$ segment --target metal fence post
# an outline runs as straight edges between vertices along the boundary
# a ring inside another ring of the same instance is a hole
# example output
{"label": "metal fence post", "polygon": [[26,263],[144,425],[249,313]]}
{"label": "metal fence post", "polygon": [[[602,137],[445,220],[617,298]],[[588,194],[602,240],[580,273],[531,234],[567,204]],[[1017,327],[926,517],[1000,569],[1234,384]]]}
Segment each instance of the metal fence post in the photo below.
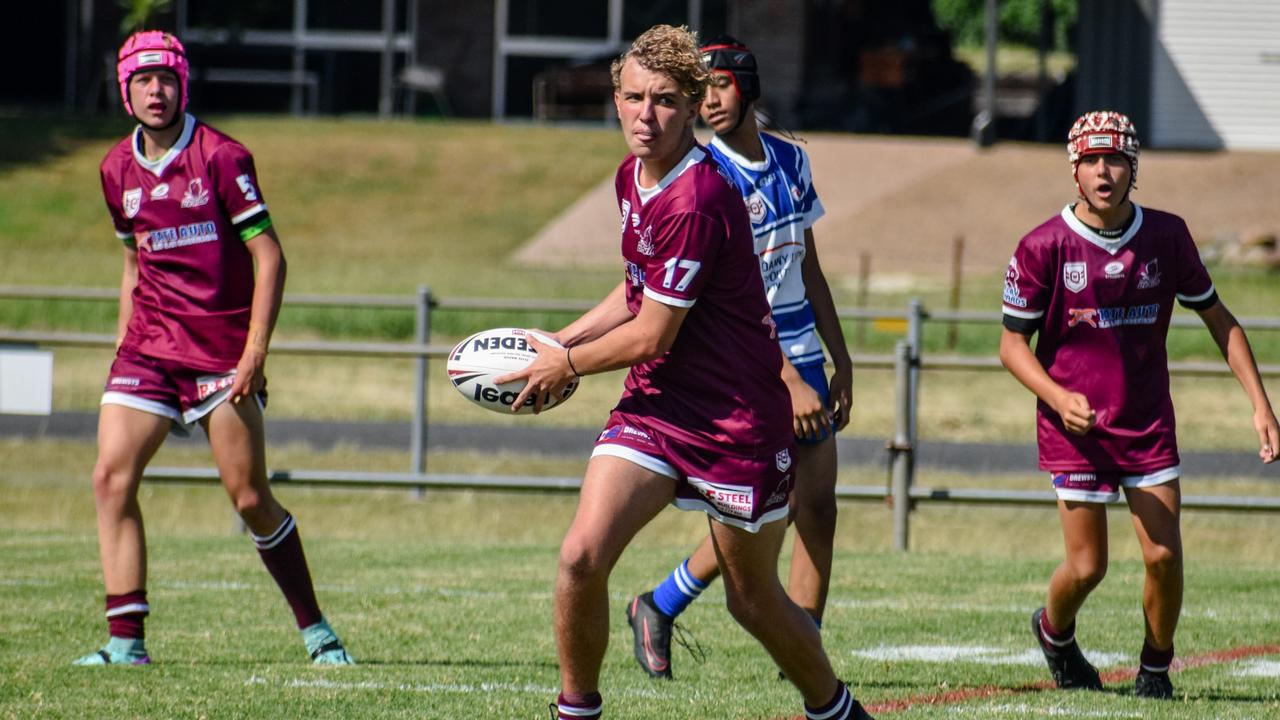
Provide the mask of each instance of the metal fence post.
{"label": "metal fence post", "polygon": [[909,491],[913,466],[913,444],[910,437],[910,420],[912,404],[910,375],[911,365],[911,347],[906,340],[899,340],[895,346],[895,435],[888,448],[891,455],[892,503],[894,526],[894,549],[905,553],[908,549],[910,500]]}
{"label": "metal fence post", "polygon": [[922,302],[919,298],[913,298],[909,301],[908,312],[908,340],[910,352],[910,365],[909,369],[910,385],[909,442],[914,446],[918,441],[918,420],[917,405],[919,394],[920,370],[922,353],[924,325],[927,315]]}
{"label": "metal fence post", "polygon": [[[412,472],[423,474],[426,470],[427,418],[427,387],[428,357],[424,352],[419,354],[415,361],[415,389],[412,428]],[[415,311],[415,341],[422,346],[429,342],[431,321],[430,317],[432,301],[431,291],[428,286],[422,285],[418,289]],[[425,488],[418,488],[416,492],[419,496],[424,492]]]}

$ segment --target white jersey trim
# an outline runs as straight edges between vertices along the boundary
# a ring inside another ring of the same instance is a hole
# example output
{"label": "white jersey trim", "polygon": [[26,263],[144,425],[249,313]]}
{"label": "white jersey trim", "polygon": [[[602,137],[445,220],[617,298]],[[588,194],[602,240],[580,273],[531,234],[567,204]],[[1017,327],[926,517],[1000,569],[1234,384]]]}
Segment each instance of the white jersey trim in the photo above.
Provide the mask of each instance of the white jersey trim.
{"label": "white jersey trim", "polygon": [[699,498],[693,498],[675,497],[671,503],[680,510],[689,511],[701,511],[720,523],[742,529],[752,533],[757,533],[765,524],[786,519],[789,513],[789,505],[785,505],[767,512],[754,522],[726,515],[722,513],[709,502]]}
{"label": "white jersey trim", "polygon": [[171,432],[180,437],[189,437],[193,428],[183,421],[182,417],[178,410],[161,402],[140,397],[126,393],[106,391],[101,398],[100,405],[119,405],[169,419],[172,423]]}
{"label": "white jersey trim", "polygon": [[719,135],[714,135],[711,141],[712,144],[735,164],[758,173],[765,171],[773,164],[773,158],[767,145],[761,137],[760,142],[765,154],[765,159],[758,161],[753,161],[738,153],[722,140]]}
{"label": "white jersey trim", "polygon": [[643,292],[644,295],[658,302],[671,306],[685,308],[692,308],[696,302],[696,299],[687,299],[677,298],[659,293],[650,289],[648,285],[646,285]]}
{"label": "white jersey trim", "polygon": [[231,222],[233,225],[237,224],[259,212],[264,212],[268,209],[265,203],[257,203],[231,218]]}
{"label": "white jersey trim", "polygon": [[157,177],[161,176],[164,171],[189,144],[197,121],[192,114],[186,113],[184,117],[184,128],[177,142],[162,156],[154,161],[148,160],[140,149],[142,128],[141,123],[135,128],[132,141],[133,155],[137,164]]}
{"label": "white jersey trim", "polygon": [[695,143],[688,153],[653,187],[647,188],[641,184],[639,174],[642,163],[638,158],[633,171],[633,181],[642,205],[646,204],[669,186],[688,169],[696,165],[706,157],[706,153]]}
{"label": "white jersey trim", "polygon": [[1003,312],[1004,314],[1023,319],[1031,320],[1040,318],[1044,315],[1044,311],[1027,311],[1011,309],[1007,306],[1003,306]]}
{"label": "white jersey trim", "polygon": [[1217,289],[1211,284],[1207,291],[1199,295],[1191,296],[1180,294],[1176,294],[1176,298],[1180,301],[1186,303],[1193,303],[1205,300],[1212,296]]}
{"label": "white jersey trim", "polygon": [[1107,238],[1097,233],[1075,216],[1072,204],[1066,205],[1061,214],[1062,218],[1075,233],[1087,241],[1099,247],[1112,255],[1117,254],[1139,231],[1143,222],[1143,210],[1137,203],[1133,203],[1135,214],[1133,221],[1128,230],[1118,238]]}
{"label": "white jersey trim", "polygon": [[603,456],[616,457],[633,463],[645,469],[675,480],[680,480],[680,475],[672,465],[661,459],[626,446],[608,443],[604,443],[595,446],[590,457]]}

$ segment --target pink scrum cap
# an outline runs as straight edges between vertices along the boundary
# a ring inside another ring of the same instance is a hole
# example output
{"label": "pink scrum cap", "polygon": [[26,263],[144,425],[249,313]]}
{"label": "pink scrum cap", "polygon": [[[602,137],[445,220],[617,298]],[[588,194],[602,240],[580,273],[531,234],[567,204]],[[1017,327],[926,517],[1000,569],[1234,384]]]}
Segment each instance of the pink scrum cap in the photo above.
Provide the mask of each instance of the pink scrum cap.
{"label": "pink scrum cap", "polygon": [[151,30],[136,32],[126,39],[118,52],[117,76],[125,111],[133,115],[128,89],[129,80],[135,72],[162,69],[171,70],[178,77],[180,88],[180,111],[186,111],[188,95],[189,66],[184,47],[176,37],[163,31]]}

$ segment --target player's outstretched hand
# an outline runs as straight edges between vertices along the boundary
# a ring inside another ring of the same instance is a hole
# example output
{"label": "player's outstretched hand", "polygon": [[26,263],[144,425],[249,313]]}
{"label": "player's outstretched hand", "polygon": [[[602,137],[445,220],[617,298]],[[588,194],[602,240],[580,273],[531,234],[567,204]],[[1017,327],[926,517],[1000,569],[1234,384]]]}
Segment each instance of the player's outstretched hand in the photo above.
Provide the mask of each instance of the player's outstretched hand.
{"label": "player's outstretched hand", "polygon": [[1066,392],[1059,401],[1054,409],[1062,419],[1065,428],[1073,434],[1084,435],[1096,424],[1096,413],[1084,395],[1074,392]]}
{"label": "player's outstretched hand", "polygon": [[787,383],[793,406],[793,427],[796,437],[804,439],[813,439],[832,432],[830,412],[823,404],[821,399],[815,389],[797,376]]}
{"label": "player's outstretched hand", "polygon": [[1276,461],[1280,452],[1280,431],[1275,414],[1268,408],[1254,413],[1254,427],[1258,434],[1260,445],[1259,456],[1264,463],[1269,464]]}
{"label": "player's outstretched hand", "polygon": [[552,393],[560,393],[568,383],[576,377],[568,361],[568,351],[560,345],[554,334],[530,329],[525,339],[537,353],[535,360],[523,369],[494,379],[499,385],[524,379],[526,383],[513,403],[511,407],[513,413],[519,411],[532,392],[534,399],[534,414],[540,413],[546,397]]}
{"label": "player's outstretched hand", "polygon": [[852,404],[852,367],[848,368],[837,368],[831,377],[829,386],[830,390],[830,407],[834,429],[838,431],[844,429],[848,424],[851,418]]}
{"label": "player's outstretched hand", "polygon": [[230,391],[230,401],[236,405],[244,399],[255,395],[263,389],[266,383],[264,369],[267,353],[247,346],[237,366],[235,378]]}

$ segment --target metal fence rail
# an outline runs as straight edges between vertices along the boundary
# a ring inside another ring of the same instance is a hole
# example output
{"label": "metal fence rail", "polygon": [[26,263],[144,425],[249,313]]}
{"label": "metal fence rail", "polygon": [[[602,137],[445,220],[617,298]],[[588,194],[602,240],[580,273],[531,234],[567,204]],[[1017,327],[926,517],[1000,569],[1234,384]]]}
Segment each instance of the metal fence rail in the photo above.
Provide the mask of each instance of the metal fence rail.
{"label": "metal fence rail", "polygon": [[[415,390],[411,445],[411,470],[407,473],[373,473],[330,471],[272,471],[271,481],[350,487],[395,487],[576,492],[581,482],[576,478],[426,473],[427,419],[427,361],[447,357],[453,345],[430,342],[432,310],[539,312],[584,312],[595,305],[589,301],[539,301],[505,298],[435,298],[425,286],[415,296],[350,296],[286,294],[286,305],[311,307],[410,309],[415,311],[415,330],[413,342],[272,341],[272,351],[277,354],[416,359],[413,382]],[[1044,504],[1057,502],[1053,493],[973,489],[921,488],[914,485],[920,370],[975,371],[1002,370],[999,357],[923,356],[923,333],[927,323],[1000,324],[1000,312],[946,311],[928,312],[919,300],[911,300],[904,310],[855,308],[838,311],[842,320],[903,322],[906,336],[891,354],[852,354],[855,367],[896,371],[896,432],[886,448],[890,456],[891,482],[886,486],[837,486],[837,498],[888,500],[894,509],[894,538],[897,549],[907,550],[910,507],[921,502]],[[116,338],[107,334],[11,330],[0,328],[0,343],[57,347],[112,348]],[[69,301],[117,301],[117,289],[14,286],[0,285],[0,298]],[[1185,496],[1183,507],[1235,511],[1280,511],[1280,498],[1257,497]],[[151,468],[144,475],[151,480],[181,482],[215,482],[216,470],[197,468]],[[1232,375],[1225,362],[1179,362],[1168,363],[1171,375],[1200,377]],[[1280,330],[1280,317],[1251,317],[1238,319],[1249,330]],[[1171,323],[1177,327],[1200,327],[1199,318],[1175,315]],[[1267,376],[1280,375],[1280,364],[1261,364],[1258,371]]]}

